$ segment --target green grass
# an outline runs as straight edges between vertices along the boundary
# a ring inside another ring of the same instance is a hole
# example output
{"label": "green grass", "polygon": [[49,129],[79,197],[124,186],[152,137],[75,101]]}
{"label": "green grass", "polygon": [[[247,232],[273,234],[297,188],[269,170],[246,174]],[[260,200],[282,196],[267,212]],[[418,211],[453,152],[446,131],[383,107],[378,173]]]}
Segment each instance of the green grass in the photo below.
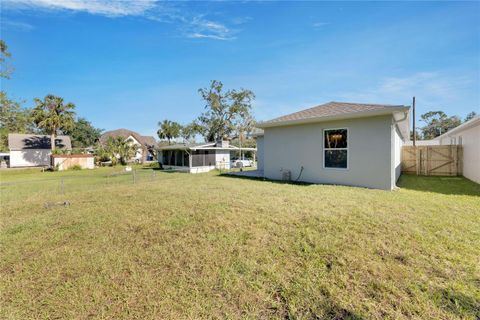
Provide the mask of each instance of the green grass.
{"label": "green grass", "polygon": [[[286,184],[221,176],[215,173],[194,175],[138,169],[136,185],[130,175],[111,175],[121,169],[104,168],[93,171],[41,172],[37,170],[1,172],[0,257],[0,319],[160,319],[194,318],[395,319],[479,319],[480,312],[480,186],[462,178],[446,178],[403,176],[400,181],[401,190],[391,192],[338,186]],[[68,200],[71,206],[44,206]],[[62,176],[64,181],[63,194],[60,184]]]}

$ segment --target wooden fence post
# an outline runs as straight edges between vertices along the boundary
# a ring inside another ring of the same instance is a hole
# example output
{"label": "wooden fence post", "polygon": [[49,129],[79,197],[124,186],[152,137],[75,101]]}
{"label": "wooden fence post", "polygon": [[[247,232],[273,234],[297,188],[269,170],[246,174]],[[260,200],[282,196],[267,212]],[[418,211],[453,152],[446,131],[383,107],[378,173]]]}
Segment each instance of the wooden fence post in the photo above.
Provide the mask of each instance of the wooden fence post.
{"label": "wooden fence post", "polygon": [[457,146],[453,146],[453,151],[452,149],[453,157],[453,162],[451,166],[452,168],[453,166],[453,170],[451,170],[451,175],[458,175],[458,148]]}
{"label": "wooden fence post", "polygon": [[425,165],[425,175],[428,176],[430,172],[430,165],[431,155],[430,148],[428,145],[425,149],[426,154]]}
{"label": "wooden fence post", "polygon": [[420,175],[421,156],[421,150],[417,147],[415,147],[416,166],[416,174],[417,176]]}

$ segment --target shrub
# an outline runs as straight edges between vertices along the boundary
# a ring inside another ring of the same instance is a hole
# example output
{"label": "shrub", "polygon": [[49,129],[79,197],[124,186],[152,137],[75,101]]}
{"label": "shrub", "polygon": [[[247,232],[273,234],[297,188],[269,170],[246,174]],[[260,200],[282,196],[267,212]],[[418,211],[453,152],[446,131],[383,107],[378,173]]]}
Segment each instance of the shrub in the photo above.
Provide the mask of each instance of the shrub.
{"label": "shrub", "polygon": [[154,163],[151,163],[143,165],[144,168],[146,168],[159,169],[160,167],[160,163],[156,162],[152,162]]}
{"label": "shrub", "polygon": [[52,154],[57,155],[69,154],[68,153],[69,151],[68,150],[56,148],[56,150],[55,148],[52,152]]}
{"label": "shrub", "polygon": [[75,165],[69,168],[72,170],[82,170],[82,167],[81,166],[77,164],[78,165]]}

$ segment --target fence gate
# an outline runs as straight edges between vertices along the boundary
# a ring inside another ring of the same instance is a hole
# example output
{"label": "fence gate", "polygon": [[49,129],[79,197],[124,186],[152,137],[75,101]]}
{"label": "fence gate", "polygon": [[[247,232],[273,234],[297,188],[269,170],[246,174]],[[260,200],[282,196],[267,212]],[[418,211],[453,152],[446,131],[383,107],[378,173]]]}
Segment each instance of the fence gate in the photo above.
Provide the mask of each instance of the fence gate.
{"label": "fence gate", "polygon": [[462,155],[462,147],[455,145],[433,145],[431,146],[403,146],[402,151],[402,172],[413,173],[419,175],[428,175],[451,176],[461,175],[463,162]]}

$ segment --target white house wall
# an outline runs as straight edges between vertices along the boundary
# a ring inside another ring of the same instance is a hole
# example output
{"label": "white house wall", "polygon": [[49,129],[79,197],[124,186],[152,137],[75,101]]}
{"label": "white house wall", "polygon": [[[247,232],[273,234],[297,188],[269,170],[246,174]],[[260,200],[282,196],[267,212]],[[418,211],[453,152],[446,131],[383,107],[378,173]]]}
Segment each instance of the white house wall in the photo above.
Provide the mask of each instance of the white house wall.
{"label": "white house wall", "polygon": [[463,176],[475,182],[480,183],[480,125],[476,125],[453,133],[447,136],[443,136],[440,140],[441,145],[458,144],[461,136],[461,144],[463,148]]}
{"label": "white house wall", "polygon": [[256,138],[257,152],[257,168],[259,171],[263,171],[264,169],[264,138],[263,136],[259,136]]}
{"label": "white house wall", "polygon": [[392,169],[393,171],[394,179],[391,181],[393,182],[392,187],[395,187],[395,184],[399,178],[401,174],[401,155],[402,151],[403,141],[396,125],[392,124],[392,132],[393,138],[392,136],[393,142],[392,144],[393,148],[393,163],[394,165]]}
{"label": "white house wall", "polygon": [[230,150],[214,150],[216,151],[215,155],[216,167],[219,169],[229,169],[230,167]]}
{"label": "white house wall", "polygon": [[27,167],[44,166],[48,166],[50,163],[50,158],[51,150],[45,149],[30,149],[26,150],[10,150],[10,167]]}
{"label": "white house wall", "polygon": [[138,148],[134,157],[135,160],[142,160],[143,158],[143,150],[139,141],[135,139],[136,138],[130,135],[126,140],[127,141],[131,140],[130,141],[130,145],[133,145],[131,144],[138,146]]}
{"label": "white house wall", "polygon": [[[392,116],[384,116],[309,124],[281,127],[264,128],[264,174],[266,178],[280,180],[282,179],[282,170],[291,170],[292,181],[299,177],[302,165],[304,169],[298,181],[348,185],[391,190],[395,183],[392,173],[393,168],[392,149]],[[341,169],[323,168],[323,129],[348,128],[348,169]]]}

